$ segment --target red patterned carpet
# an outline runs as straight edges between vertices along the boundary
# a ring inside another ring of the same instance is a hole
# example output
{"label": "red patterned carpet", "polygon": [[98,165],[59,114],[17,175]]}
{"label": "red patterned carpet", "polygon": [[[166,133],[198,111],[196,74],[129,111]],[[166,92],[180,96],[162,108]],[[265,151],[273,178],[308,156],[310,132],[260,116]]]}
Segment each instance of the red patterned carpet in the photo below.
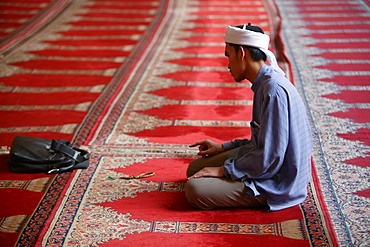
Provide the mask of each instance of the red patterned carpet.
{"label": "red patterned carpet", "polygon": [[[0,144],[4,154],[0,156],[0,246],[235,246],[327,246],[366,246],[370,244],[369,171],[370,156],[369,97],[370,10],[368,2],[344,0],[338,1],[261,0],[257,1],[163,0],[125,1],[115,0],[12,0],[0,0],[0,55]],[[200,139],[208,138],[221,142],[250,135],[248,123],[251,115],[252,94],[249,83],[235,84],[227,71],[223,37],[226,24],[241,24],[246,21],[259,25],[274,38],[271,49],[280,56],[280,63],[305,99],[315,140],[313,159],[314,172],[307,199],[301,205],[281,211],[269,213],[259,210],[242,209],[201,211],[190,208],[184,197],[185,170],[189,161],[195,157],[196,150],[188,148],[188,144]],[[34,174],[13,174],[8,171],[6,149],[16,135],[24,135],[69,140],[90,150],[92,155],[89,169],[56,175]],[[123,174],[138,174],[151,171],[156,175],[143,179],[127,180],[117,179]]]}
{"label": "red patterned carpet", "polygon": [[369,179],[370,157],[370,128],[369,124],[370,102],[370,21],[370,1],[351,1],[347,0],[337,1],[289,1],[277,0],[276,2],[283,17],[283,41],[292,64],[295,84],[305,97],[310,113],[316,146],[313,156],[314,163],[317,170],[319,184],[322,190],[329,214],[341,246],[370,246],[370,186]]}

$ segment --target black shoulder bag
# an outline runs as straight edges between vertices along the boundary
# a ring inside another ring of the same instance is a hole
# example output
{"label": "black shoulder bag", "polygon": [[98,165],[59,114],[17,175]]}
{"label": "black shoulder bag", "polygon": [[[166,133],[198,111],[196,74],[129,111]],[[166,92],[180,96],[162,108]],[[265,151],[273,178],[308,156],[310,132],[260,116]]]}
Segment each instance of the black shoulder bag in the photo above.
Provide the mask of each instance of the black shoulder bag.
{"label": "black shoulder bag", "polygon": [[41,138],[37,138],[21,136],[16,136],[12,143],[8,160],[9,169],[13,172],[18,173],[38,173],[42,172],[51,173],[58,173],[70,171],[76,169],[86,169],[89,164],[89,152],[73,147],[68,141],[62,140],[50,140]]}

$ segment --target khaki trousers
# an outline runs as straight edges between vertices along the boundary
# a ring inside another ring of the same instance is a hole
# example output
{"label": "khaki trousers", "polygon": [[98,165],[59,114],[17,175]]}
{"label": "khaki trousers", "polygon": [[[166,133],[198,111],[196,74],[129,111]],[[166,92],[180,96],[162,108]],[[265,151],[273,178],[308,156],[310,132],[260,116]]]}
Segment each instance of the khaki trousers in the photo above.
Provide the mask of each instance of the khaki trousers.
{"label": "khaki trousers", "polygon": [[[185,195],[190,204],[195,207],[206,210],[222,207],[262,207],[267,206],[266,199],[264,196],[257,196],[257,197],[248,195],[250,189],[244,185],[244,183],[238,181],[234,181],[226,178],[221,178],[203,177],[201,178],[195,178],[189,179],[185,186]],[[214,156],[193,160],[188,166],[187,175],[189,177],[205,167],[218,167],[223,165],[224,163],[237,149],[233,150],[229,150]]]}

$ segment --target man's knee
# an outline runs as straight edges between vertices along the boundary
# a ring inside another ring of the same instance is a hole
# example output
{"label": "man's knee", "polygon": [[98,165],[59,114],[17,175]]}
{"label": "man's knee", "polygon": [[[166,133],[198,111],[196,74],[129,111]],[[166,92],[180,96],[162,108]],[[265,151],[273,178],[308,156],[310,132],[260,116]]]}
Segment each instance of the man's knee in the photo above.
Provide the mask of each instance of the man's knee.
{"label": "man's knee", "polygon": [[215,207],[215,206],[210,205],[212,204],[209,200],[207,195],[208,195],[203,186],[200,185],[202,181],[201,180],[205,178],[200,178],[198,179],[189,179],[187,183],[186,184],[185,191],[185,195],[189,203],[194,207],[201,209],[207,210],[211,209]]}
{"label": "man's knee", "polygon": [[193,175],[197,172],[202,168],[203,168],[203,166],[204,158],[200,158],[196,159],[193,159],[195,160],[191,161],[189,165],[186,173],[187,177],[189,177]]}
{"label": "man's knee", "polygon": [[189,177],[193,175],[205,167],[220,167],[224,164],[225,160],[229,158],[230,153],[234,151],[235,150],[229,150],[216,155],[204,158],[198,158],[190,162],[189,166],[188,167],[186,175]]}

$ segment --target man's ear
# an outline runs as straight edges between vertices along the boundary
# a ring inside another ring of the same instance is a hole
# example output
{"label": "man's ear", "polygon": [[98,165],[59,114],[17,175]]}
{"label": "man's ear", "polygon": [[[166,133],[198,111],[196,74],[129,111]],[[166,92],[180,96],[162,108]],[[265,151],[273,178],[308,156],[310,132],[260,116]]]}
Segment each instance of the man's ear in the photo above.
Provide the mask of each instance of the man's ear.
{"label": "man's ear", "polygon": [[247,53],[244,48],[245,47],[239,46],[238,54],[239,54],[241,60],[245,59],[245,57],[247,54]]}

